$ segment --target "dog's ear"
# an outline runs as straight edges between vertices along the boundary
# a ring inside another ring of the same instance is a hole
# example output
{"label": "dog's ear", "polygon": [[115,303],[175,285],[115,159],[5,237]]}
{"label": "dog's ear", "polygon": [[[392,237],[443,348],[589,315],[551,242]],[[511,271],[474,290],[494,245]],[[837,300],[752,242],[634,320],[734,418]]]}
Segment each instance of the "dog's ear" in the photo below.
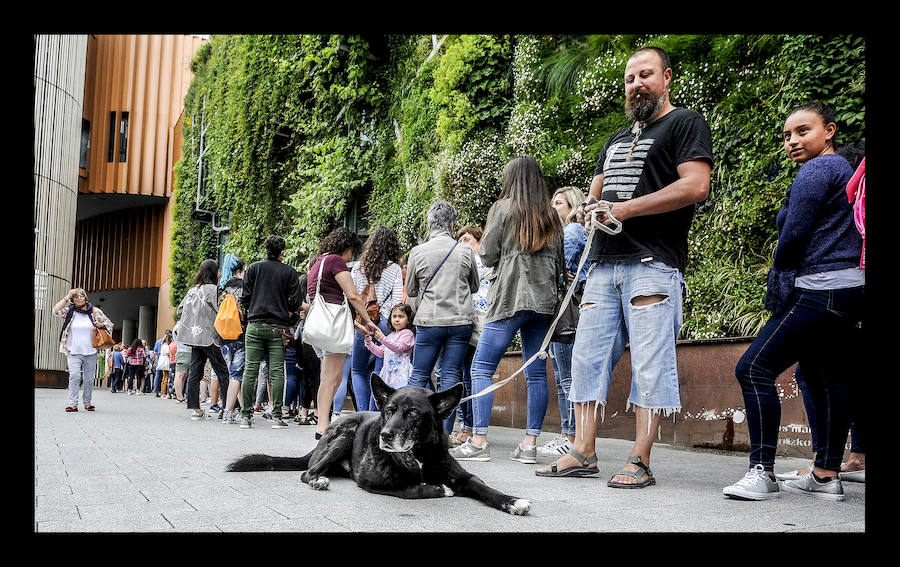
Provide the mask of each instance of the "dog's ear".
{"label": "dog's ear", "polygon": [[464,394],[464,388],[463,383],[459,382],[450,388],[444,391],[431,394],[429,398],[437,413],[441,420],[445,420],[451,416],[458,405]]}
{"label": "dog's ear", "polygon": [[379,410],[383,409],[388,399],[395,391],[395,390],[383,382],[383,381],[377,373],[372,372],[370,378],[370,387],[377,406]]}

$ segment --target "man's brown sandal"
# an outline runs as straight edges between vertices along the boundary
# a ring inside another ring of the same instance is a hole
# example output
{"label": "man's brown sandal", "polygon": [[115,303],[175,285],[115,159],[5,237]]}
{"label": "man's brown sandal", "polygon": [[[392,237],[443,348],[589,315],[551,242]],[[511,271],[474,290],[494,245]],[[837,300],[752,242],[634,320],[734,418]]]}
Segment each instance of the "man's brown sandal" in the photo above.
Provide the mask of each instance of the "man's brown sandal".
{"label": "man's brown sandal", "polygon": [[[636,471],[622,470],[611,477],[607,484],[608,487],[617,488],[643,488],[647,486],[655,484],[655,479],[648,466],[642,462],[640,456],[628,456],[627,463],[637,465],[640,470]],[[633,478],[639,482],[633,483],[618,483],[611,480],[617,476],[628,476]],[[649,477],[645,481],[641,481],[641,477],[645,474]]]}

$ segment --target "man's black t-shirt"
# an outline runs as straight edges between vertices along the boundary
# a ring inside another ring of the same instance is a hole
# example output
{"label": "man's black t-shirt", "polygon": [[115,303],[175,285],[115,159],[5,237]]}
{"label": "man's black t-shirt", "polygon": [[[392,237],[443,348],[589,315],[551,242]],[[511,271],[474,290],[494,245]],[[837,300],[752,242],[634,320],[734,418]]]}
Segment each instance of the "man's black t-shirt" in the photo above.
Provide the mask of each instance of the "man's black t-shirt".
{"label": "man's black t-shirt", "polygon": [[[645,126],[636,144],[630,127],[614,133],[602,149],[594,175],[604,174],[601,200],[612,202],[622,202],[660,190],[679,179],[677,166],[688,161],[705,160],[712,164],[712,140],[710,130],[703,116],[693,110],[677,108]],[[670,212],[630,218],[623,222],[622,231],[616,235],[609,235],[599,230],[595,231],[589,260],[617,260],[633,258],[652,258],[663,262],[684,272],[687,258],[687,238],[694,213],[694,206],[690,205]]]}

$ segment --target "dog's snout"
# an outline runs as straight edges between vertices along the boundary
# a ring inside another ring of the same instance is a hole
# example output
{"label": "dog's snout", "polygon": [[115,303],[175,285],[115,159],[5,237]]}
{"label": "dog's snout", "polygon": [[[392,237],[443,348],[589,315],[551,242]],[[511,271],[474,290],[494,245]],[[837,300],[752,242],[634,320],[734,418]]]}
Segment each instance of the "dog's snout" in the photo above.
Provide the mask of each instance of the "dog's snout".
{"label": "dog's snout", "polygon": [[389,430],[383,429],[382,430],[380,434],[381,440],[386,443],[390,443],[393,440],[394,436],[393,432]]}

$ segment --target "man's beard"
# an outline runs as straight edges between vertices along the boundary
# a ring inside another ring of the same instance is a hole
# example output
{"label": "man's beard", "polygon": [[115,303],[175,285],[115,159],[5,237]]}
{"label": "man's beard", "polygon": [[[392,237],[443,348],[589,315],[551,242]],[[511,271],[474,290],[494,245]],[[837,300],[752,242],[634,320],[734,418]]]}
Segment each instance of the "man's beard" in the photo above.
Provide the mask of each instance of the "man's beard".
{"label": "man's beard", "polygon": [[657,94],[650,91],[642,91],[626,100],[625,109],[627,114],[633,121],[642,122],[647,122],[659,112],[664,104],[666,99],[665,92]]}

